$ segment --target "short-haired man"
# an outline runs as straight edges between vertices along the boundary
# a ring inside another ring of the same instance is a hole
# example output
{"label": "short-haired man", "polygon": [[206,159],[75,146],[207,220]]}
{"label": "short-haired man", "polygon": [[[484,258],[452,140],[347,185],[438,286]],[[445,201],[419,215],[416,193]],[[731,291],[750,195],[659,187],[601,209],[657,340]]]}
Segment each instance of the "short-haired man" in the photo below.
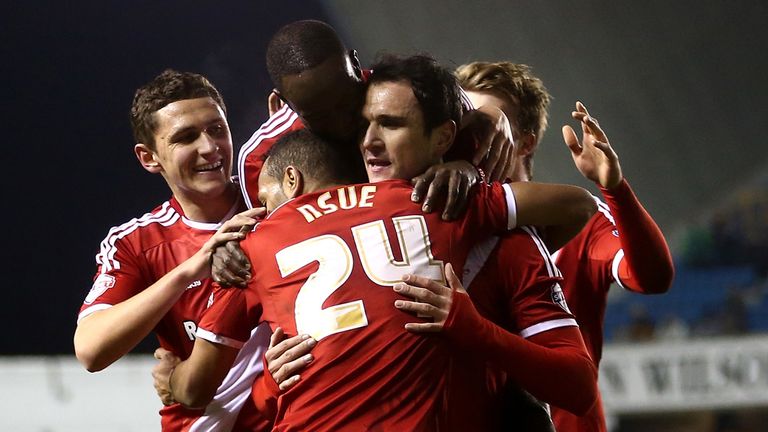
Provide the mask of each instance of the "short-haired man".
{"label": "short-haired man", "polygon": [[[277,427],[294,428],[400,428],[404,430],[431,430],[436,412],[435,398],[440,396],[449,353],[432,345],[433,340],[403,333],[403,325],[414,318],[396,313],[391,307],[398,295],[380,286],[396,286],[405,273],[417,273],[432,279],[443,280],[441,260],[448,258],[459,267],[476,235],[446,236],[446,229],[478,234],[489,229],[475,226],[488,203],[478,196],[459,225],[440,222],[434,216],[424,215],[409,202],[410,187],[387,179],[405,179],[439,161],[452,142],[460,112],[452,96],[458,94],[454,78],[430,59],[418,56],[404,59],[392,59],[378,63],[379,77],[371,81],[363,113],[369,124],[362,145],[369,175],[380,183],[328,189],[338,179],[318,179],[314,170],[326,157],[310,148],[319,140],[303,132],[294,132],[272,149],[259,179],[260,199],[274,212],[242,246],[249,253],[276,257],[279,272],[274,263],[254,262],[254,276],[246,293],[252,311],[292,334],[305,332],[328,342],[319,343],[312,354],[314,359],[295,386],[281,396]],[[179,365],[171,378],[175,398],[186,399],[188,391],[210,376],[205,369],[211,362],[197,353],[215,352],[201,339],[189,360]],[[233,335],[247,325],[233,325],[214,318],[200,324],[223,341],[243,338]],[[549,308],[531,320],[574,320],[552,300]],[[465,331],[458,336],[465,342],[480,336]],[[545,266],[541,253],[532,242],[528,247]],[[508,360],[501,352],[506,341],[503,337],[494,354]],[[304,153],[315,154],[314,165],[307,166]],[[551,274],[538,283],[551,284],[558,276]],[[224,313],[216,308],[225,303],[215,303],[207,314]],[[468,325],[482,319],[476,314],[470,314]],[[496,327],[489,323],[481,328],[493,333]],[[390,238],[399,238],[400,248],[393,247]],[[386,352],[391,364],[375,355]],[[238,291],[230,291],[236,308]],[[581,365],[591,367],[585,353]],[[503,186],[511,198],[511,186]],[[317,260],[321,267],[308,266]],[[415,381],[424,385],[410,386]]]}
{"label": "short-haired man", "polygon": [[[261,126],[241,148],[238,159],[238,167],[243,195],[249,208],[257,203],[258,177],[263,157],[282,134],[306,127],[332,143],[354,151],[361,121],[360,114],[365,92],[365,84],[373,71],[361,67],[355,50],[347,50],[335,30],[327,24],[317,20],[301,20],[286,25],[277,31],[268,44],[266,58],[267,68],[275,88],[274,93],[286,104]],[[494,107],[482,107],[466,116],[463,129],[476,131],[480,139],[477,143],[471,140],[461,140],[466,150],[458,153],[482,168],[490,180],[502,179],[502,168],[508,165],[512,144],[511,136],[504,113]],[[447,186],[440,177],[436,183],[432,181],[439,169],[435,168],[419,178],[416,184],[417,195],[414,199],[424,199],[425,205],[434,207],[438,189]],[[465,109],[471,109],[471,105],[464,95]],[[474,172],[461,174],[474,176]],[[364,173],[359,172],[361,182]]]}
{"label": "short-haired man", "polygon": [[[572,116],[581,123],[583,137],[580,143],[576,134],[570,126],[563,126],[563,136],[578,169],[586,178],[595,182],[600,189],[606,204],[595,198],[600,210],[577,236],[555,254],[556,264],[562,270],[564,278],[563,290],[569,306],[576,318],[595,367],[599,365],[603,341],[602,332],[607,293],[612,281],[633,292],[648,294],[664,293],[669,289],[674,273],[672,259],[663,234],[635,196],[622,174],[617,156],[597,122],[579,101]],[[493,104],[504,110],[513,125],[518,155],[512,181],[530,181],[533,176],[533,157],[547,124],[547,111],[549,96],[541,81],[532,74],[528,66],[506,62],[476,62],[459,67],[456,73],[461,84],[475,103]],[[600,399],[590,411],[580,417],[566,411],[554,404],[552,414],[557,430],[578,431],[605,431],[606,427]]]}
{"label": "short-haired man", "polygon": [[[210,301],[212,291],[209,262],[214,247],[223,242],[244,237],[237,230],[243,225],[253,224],[262,209],[253,209],[230,219],[244,209],[237,186],[231,181],[232,143],[223,100],[215,87],[201,75],[167,70],[136,91],[131,110],[131,121],[136,141],[134,151],[139,161],[148,172],[162,175],[173,196],[150,212],[111,229],[102,244],[96,259],[98,267],[94,283],[81,308],[74,338],[75,352],[81,363],[91,372],[102,370],[134,348],[144,337],[154,330],[162,347],[185,359],[192,350],[198,320]],[[228,430],[232,428],[264,429],[270,423],[254,410],[249,396],[254,377],[262,372],[261,355],[268,342],[268,329],[260,328],[253,339],[243,347],[232,368],[235,372],[221,386],[216,400],[205,409],[189,409],[177,404],[165,407],[160,411],[162,428],[166,431],[197,430]]]}

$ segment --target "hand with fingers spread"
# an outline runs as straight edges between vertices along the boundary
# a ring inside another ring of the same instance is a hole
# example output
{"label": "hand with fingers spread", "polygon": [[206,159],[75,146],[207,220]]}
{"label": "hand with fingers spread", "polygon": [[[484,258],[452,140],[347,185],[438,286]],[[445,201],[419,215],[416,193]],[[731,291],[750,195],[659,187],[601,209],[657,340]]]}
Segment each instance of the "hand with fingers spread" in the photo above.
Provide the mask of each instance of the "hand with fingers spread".
{"label": "hand with fingers spread", "polygon": [[468,162],[461,160],[438,164],[431,167],[423,174],[410,180],[414,186],[412,201],[419,202],[423,199],[422,210],[427,213],[432,212],[440,203],[445,202],[442,218],[444,220],[452,220],[458,218],[466,208],[469,198],[469,190],[481,179],[478,170]]}
{"label": "hand with fingers spread", "polygon": [[285,391],[292,387],[299,382],[300,378],[299,372],[312,362],[314,359],[310,352],[318,342],[308,335],[299,335],[286,339],[286,335],[279,326],[273,333],[270,340],[270,346],[265,355],[268,371],[281,391]]}
{"label": "hand with fingers spread", "polygon": [[219,231],[233,232],[237,237],[225,243],[218,243],[211,256],[211,277],[223,287],[235,286],[244,288],[250,276],[250,263],[240,247],[239,243],[257,222],[257,218],[263,216],[266,212],[265,208],[261,207],[247,210],[235,216],[224,224]]}
{"label": "hand with fingers spread", "polygon": [[414,301],[404,300],[395,300],[395,307],[401,310],[432,318],[433,322],[423,323],[409,323],[405,325],[406,330],[416,333],[434,333],[442,331],[450,312],[453,300],[453,294],[454,290],[465,291],[454,271],[450,263],[445,266],[445,277],[448,282],[448,286],[428,278],[412,275],[405,275],[402,283],[394,284],[393,290],[402,295],[414,299]]}
{"label": "hand with fingers spread", "polygon": [[167,406],[175,403],[170,384],[170,378],[174,369],[182,360],[170,351],[163,348],[157,348],[154,353],[154,357],[159,360],[152,370],[152,375],[156,391],[163,404]]}
{"label": "hand with fingers spread", "polygon": [[472,111],[466,112],[462,118],[462,126],[457,137],[457,141],[468,140],[474,142],[475,152],[471,157],[474,165],[482,168],[486,175],[486,181],[504,181],[511,170],[514,153],[514,140],[511,126],[507,117],[500,108],[492,106],[483,106]]}
{"label": "hand with fingers spread", "polygon": [[562,131],[564,140],[570,151],[577,168],[587,178],[607,189],[612,189],[619,185],[623,178],[618,157],[610,145],[607,137],[595,118],[591,117],[586,108],[581,102],[576,102],[576,111],[572,111],[572,117],[581,123],[583,137],[580,144],[575,131],[569,126],[563,126]]}

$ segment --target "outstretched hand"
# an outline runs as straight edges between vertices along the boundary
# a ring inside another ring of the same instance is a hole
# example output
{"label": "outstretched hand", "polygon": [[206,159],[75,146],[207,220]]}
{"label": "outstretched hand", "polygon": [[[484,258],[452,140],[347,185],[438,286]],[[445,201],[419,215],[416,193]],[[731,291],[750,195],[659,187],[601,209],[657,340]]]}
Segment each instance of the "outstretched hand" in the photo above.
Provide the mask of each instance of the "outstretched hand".
{"label": "outstretched hand", "polygon": [[580,143],[574,128],[567,125],[562,127],[562,133],[566,144],[569,148],[577,169],[587,178],[607,189],[611,189],[619,185],[623,178],[617,154],[612,148],[606,135],[595,118],[590,116],[586,108],[581,102],[576,102],[576,111],[572,111],[572,117],[581,123],[583,137]]}
{"label": "outstretched hand", "polygon": [[453,294],[454,290],[465,291],[459,279],[455,274],[452,266],[449,262],[445,268],[445,275],[448,286],[428,278],[412,275],[405,275],[402,283],[398,283],[393,286],[393,290],[400,294],[414,299],[414,301],[402,300],[395,300],[395,307],[401,310],[432,318],[432,322],[424,323],[409,323],[405,325],[406,330],[416,333],[432,333],[441,332],[449,315],[453,301]]}

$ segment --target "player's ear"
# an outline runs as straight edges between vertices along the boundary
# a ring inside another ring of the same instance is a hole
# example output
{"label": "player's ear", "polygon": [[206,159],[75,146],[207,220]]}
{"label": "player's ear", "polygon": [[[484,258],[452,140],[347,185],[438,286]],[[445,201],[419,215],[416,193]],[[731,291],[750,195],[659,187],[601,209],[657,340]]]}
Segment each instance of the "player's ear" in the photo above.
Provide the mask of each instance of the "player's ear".
{"label": "player's ear", "polygon": [[530,155],[534,153],[537,146],[537,139],[536,135],[532,132],[521,133],[515,140],[515,154],[522,156],[526,156]]}
{"label": "player's ear", "polygon": [[304,177],[300,170],[293,166],[290,165],[285,168],[282,185],[284,194],[290,199],[300,196],[304,193]]}
{"label": "player's ear", "polygon": [[433,145],[438,156],[442,157],[450,148],[455,139],[457,128],[456,123],[451,120],[447,120],[447,121],[433,129],[430,135],[430,139],[433,141]]}
{"label": "player's ear", "polygon": [[270,93],[268,97],[268,112],[270,117],[279,111],[283,106],[285,102],[280,93],[277,89],[273,89]]}
{"label": "player's ear", "polygon": [[163,169],[158,160],[156,154],[150,147],[145,144],[141,143],[137,143],[134,147],[134,152],[137,158],[145,170],[151,173],[160,173]]}

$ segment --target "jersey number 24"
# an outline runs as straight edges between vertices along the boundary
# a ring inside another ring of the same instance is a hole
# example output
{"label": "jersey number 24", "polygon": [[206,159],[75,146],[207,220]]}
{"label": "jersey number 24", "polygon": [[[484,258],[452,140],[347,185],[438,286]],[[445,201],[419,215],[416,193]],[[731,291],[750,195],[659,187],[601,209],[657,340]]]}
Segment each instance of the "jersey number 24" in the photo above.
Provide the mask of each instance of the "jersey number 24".
{"label": "jersey number 24", "polygon": [[[352,272],[354,259],[350,248],[341,237],[334,235],[320,235],[285,248],[275,255],[282,277],[286,276],[315,261],[319,263],[318,270],[309,277],[300,289],[295,302],[295,317],[298,334],[306,333],[318,340],[335,333],[367,326],[368,322],[363,301],[359,300],[323,308],[323,303],[346,282]],[[385,229],[384,221],[380,220],[353,227],[352,231],[359,259],[368,278],[373,282],[384,287],[390,287],[401,280],[404,274],[415,274],[444,282],[442,261],[434,259],[425,219],[419,215],[392,218],[403,260],[395,261],[390,240]]]}

